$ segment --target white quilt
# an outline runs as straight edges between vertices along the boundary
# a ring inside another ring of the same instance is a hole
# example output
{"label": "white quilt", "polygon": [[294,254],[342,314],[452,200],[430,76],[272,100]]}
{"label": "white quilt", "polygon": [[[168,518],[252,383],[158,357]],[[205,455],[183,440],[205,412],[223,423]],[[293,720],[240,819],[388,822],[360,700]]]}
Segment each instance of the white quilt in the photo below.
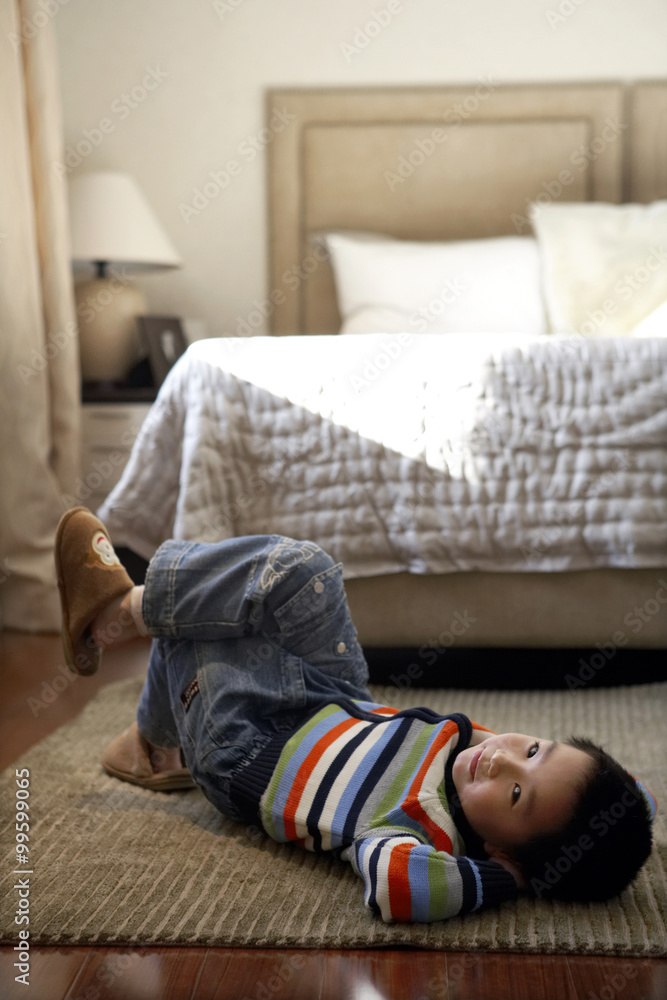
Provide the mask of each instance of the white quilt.
{"label": "white quilt", "polygon": [[667,339],[596,339],[491,335],[368,335],[219,339],[194,343],[171,371],[138,438],[122,479],[100,510],[116,544],[128,545],[148,559],[167,537],[213,541],[236,535],[273,532],[316,541],[343,563],[347,578],[405,571],[424,573],[467,571],[558,571],[604,567],[667,567]]}

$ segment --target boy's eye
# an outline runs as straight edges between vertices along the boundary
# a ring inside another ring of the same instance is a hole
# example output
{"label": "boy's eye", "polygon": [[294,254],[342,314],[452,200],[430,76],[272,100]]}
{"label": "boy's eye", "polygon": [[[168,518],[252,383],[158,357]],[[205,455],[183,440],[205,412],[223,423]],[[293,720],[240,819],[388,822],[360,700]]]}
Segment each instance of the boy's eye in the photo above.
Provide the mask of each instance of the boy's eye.
{"label": "boy's eye", "polygon": [[[512,791],[511,798],[512,805],[515,805],[519,801],[521,794],[521,789],[519,785],[515,784]],[[539,749],[540,745],[537,740],[528,750],[527,757],[531,758],[535,756]]]}

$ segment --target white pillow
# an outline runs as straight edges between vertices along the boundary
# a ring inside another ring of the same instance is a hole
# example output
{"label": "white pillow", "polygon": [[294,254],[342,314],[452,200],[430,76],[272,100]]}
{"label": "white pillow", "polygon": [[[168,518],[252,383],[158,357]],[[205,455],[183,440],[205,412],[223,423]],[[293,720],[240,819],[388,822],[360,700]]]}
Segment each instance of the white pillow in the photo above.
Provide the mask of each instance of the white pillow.
{"label": "white pillow", "polygon": [[410,314],[404,311],[384,306],[363,306],[348,315],[344,320],[339,331],[340,334],[395,333],[400,333],[413,330],[414,326],[410,321]]}
{"label": "white pillow", "polygon": [[531,219],[542,258],[544,295],[550,330],[556,333],[577,333],[584,336],[620,336],[628,334],[667,298],[667,200],[648,205],[632,204],[616,205],[604,203],[553,203],[532,206]]}
{"label": "white pillow", "polygon": [[[378,235],[335,232],[327,234],[326,242],[334,272],[339,309],[343,322],[342,332],[388,332],[402,316],[408,319],[402,330],[427,333],[478,332],[515,332],[537,334],[545,332],[544,310],[540,290],[539,263],[536,241],[530,237],[513,236],[479,240],[440,242],[420,242],[396,240]],[[360,318],[375,321],[377,307],[383,309],[384,323],[364,330]]]}

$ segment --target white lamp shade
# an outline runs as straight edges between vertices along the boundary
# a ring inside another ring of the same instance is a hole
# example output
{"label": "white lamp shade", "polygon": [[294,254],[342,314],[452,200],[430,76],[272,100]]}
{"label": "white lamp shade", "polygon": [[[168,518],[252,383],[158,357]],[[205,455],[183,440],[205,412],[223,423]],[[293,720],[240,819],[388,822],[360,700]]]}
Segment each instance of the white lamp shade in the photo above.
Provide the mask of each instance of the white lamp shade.
{"label": "white lamp shade", "polygon": [[126,267],[133,272],[159,270],[181,266],[181,259],[160,224],[135,180],[125,173],[106,171],[84,173],[71,179],[69,187],[72,258],[74,262],[104,261]]}

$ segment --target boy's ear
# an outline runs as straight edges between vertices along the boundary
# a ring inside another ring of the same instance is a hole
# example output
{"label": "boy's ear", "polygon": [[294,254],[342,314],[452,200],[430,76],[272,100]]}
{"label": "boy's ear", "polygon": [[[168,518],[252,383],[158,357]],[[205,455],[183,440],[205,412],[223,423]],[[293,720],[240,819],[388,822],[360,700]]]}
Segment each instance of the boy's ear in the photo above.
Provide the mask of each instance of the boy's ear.
{"label": "boy's ear", "polygon": [[498,847],[488,842],[484,842],[483,847],[489,858],[499,864],[512,874],[519,887],[523,889],[527,888],[527,884],[524,878],[520,867],[505,850]]}

